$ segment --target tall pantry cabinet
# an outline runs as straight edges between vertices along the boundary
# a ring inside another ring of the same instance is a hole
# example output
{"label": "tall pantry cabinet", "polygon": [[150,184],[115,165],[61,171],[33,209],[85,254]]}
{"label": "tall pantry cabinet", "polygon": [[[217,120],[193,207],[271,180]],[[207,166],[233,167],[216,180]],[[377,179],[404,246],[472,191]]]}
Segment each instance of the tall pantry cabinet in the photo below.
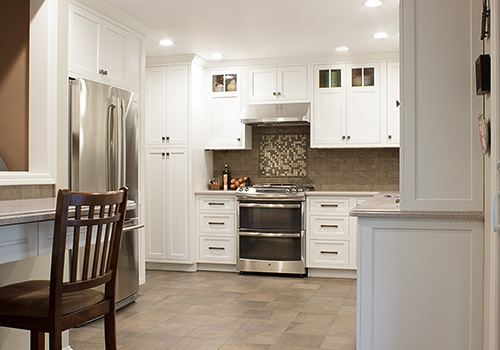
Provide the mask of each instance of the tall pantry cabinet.
{"label": "tall pantry cabinet", "polygon": [[194,256],[190,251],[191,231],[189,221],[190,208],[194,202],[192,195],[192,163],[191,158],[193,146],[190,142],[190,127],[192,116],[192,94],[193,62],[169,64],[171,63],[150,65],[146,69],[146,114],[144,131],[145,153],[146,257],[147,268],[169,269],[174,264],[176,269],[188,270],[192,267]]}

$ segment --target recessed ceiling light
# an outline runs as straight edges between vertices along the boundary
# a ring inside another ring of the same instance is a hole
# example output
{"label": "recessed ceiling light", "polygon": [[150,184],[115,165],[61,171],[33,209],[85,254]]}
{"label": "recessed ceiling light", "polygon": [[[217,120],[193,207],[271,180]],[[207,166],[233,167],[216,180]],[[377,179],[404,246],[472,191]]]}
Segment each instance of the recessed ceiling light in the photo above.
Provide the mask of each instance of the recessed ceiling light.
{"label": "recessed ceiling light", "polygon": [[160,40],[159,43],[162,46],[171,46],[173,45],[173,41],[169,39],[162,39],[164,40]]}
{"label": "recessed ceiling light", "polygon": [[380,32],[373,34],[373,38],[380,39],[387,38],[388,36],[388,34],[384,32]]}
{"label": "recessed ceiling light", "polygon": [[368,0],[364,2],[363,1],[363,5],[367,7],[378,7],[382,5],[382,1],[380,0]]}
{"label": "recessed ceiling light", "polygon": [[345,52],[349,51],[349,47],[345,46],[338,46],[340,47],[336,47],[335,50],[335,51],[340,52]]}
{"label": "recessed ceiling light", "polygon": [[219,53],[214,53],[209,57],[213,60],[219,60],[223,58],[223,55]]}

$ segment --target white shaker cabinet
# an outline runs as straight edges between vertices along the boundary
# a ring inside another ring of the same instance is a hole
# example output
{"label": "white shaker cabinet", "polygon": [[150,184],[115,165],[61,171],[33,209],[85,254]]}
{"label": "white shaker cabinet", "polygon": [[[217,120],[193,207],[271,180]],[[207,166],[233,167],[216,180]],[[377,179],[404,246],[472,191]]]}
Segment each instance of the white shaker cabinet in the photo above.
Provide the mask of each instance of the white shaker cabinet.
{"label": "white shaker cabinet", "polygon": [[347,92],[347,119],[346,140],[347,144],[366,145],[375,145],[380,144],[380,86],[379,63],[365,63],[361,64],[347,64],[348,79]]}
{"label": "white shaker cabinet", "polygon": [[387,62],[387,132],[385,136],[387,144],[397,146],[400,144],[400,86],[399,61]]}
{"label": "white shaker cabinet", "polygon": [[241,70],[237,69],[226,69],[224,70],[212,70],[207,72],[207,80],[210,85],[206,88],[209,92],[207,105],[208,109],[207,132],[207,140],[206,149],[251,149],[251,127],[241,123],[242,98],[241,95]]}
{"label": "white shaker cabinet", "polygon": [[248,73],[249,87],[248,100],[251,101],[302,100],[307,99],[307,65],[299,65],[297,66],[261,67],[249,68]]}
{"label": "white shaker cabinet", "polygon": [[347,115],[346,96],[346,65],[326,65],[324,66],[315,66],[314,71],[314,108],[311,123],[311,147],[331,147],[337,145],[344,145],[346,142],[346,119]]}
{"label": "white shaker cabinet", "polygon": [[146,168],[145,172],[146,198],[146,262],[188,262],[189,256],[188,216],[189,212],[189,175],[188,150],[183,148],[146,149]]}
{"label": "white shaker cabinet", "polygon": [[152,67],[146,69],[146,109],[145,130],[146,134],[145,141],[146,146],[163,145],[187,145],[189,141],[189,65],[172,65],[174,66]]}
{"label": "white shaker cabinet", "polygon": [[70,75],[78,77],[88,78],[97,81],[125,88],[129,88],[130,41],[131,32],[124,28],[114,24],[100,16],[72,3],[69,6],[69,67]]}

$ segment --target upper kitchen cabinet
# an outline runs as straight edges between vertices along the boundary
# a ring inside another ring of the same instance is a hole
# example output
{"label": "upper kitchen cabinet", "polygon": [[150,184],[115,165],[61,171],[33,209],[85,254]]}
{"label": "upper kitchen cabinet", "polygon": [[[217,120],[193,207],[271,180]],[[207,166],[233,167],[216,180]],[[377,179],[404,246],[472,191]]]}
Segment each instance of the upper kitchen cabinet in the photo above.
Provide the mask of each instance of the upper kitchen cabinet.
{"label": "upper kitchen cabinet", "polygon": [[399,146],[400,142],[400,86],[399,61],[387,62],[387,132],[385,138],[388,145]]}
{"label": "upper kitchen cabinet", "polygon": [[380,141],[380,126],[381,122],[380,111],[380,93],[379,62],[375,63],[320,65],[314,66],[314,111],[311,122],[311,147],[322,148],[385,147]]}
{"label": "upper kitchen cabinet", "polygon": [[380,144],[380,90],[379,63],[365,63],[361,64],[347,64],[348,79],[347,96],[347,127],[345,137],[347,144],[368,145],[376,145]]}
{"label": "upper kitchen cabinet", "polygon": [[242,74],[240,69],[226,69],[224,70],[211,70],[207,71],[207,80],[209,85],[207,88],[209,92],[208,101],[207,140],[206,149],[251,149],[251,127],[241,123],[240,115],[242,108],[241,85],[241,78]]}
{"label": "upper kitchen cabinet", "polygon": [[311,147],[331,147],[337,145],[345,145],[346,141],[346,85],[346,65],[329,65],[327,66],[315,66],[314,73],[314,109],[311,122]]}
{"label": "upper kitchen cabinet", "polygon": [[164,67],[149,67],[146,71],[146,107],[145,130],[146,134],[145,141],[145,146],[164,145],[187,145],[189,141],[189,65],[173,65]]}
{"label": "upper kitchen cabinet", "polygon": [[[135,63],[139,60],[142,65],[143,57],[143,47],[144,38],[140,35],[135,35],[134,31],[93,10],[75,2],[69,4],[69,72],[72,77],[80,77],[128,89],[133,88],[137,89],[137,84],[130,86],[135,81],[140,81],[140,77],[131,77],[142,72],[136,70]],[[140,51],[137,50],[137,40],[139,40]],[[138,54],[140,57],[131,57]]]}
{"label": "upper kitchen cabinet", "polygon": [[307,99],[307,65],[299,65],[297,66],[263,67],[248,68],[248,75],[249,84],[248,101],[264,101],[297,100],[303,100]]}

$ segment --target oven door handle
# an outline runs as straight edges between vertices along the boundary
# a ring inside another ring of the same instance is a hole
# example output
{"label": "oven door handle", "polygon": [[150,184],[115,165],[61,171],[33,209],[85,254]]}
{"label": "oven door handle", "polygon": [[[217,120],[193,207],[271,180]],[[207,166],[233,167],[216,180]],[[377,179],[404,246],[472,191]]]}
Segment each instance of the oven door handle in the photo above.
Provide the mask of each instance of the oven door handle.
{"label": "oven door handle", "polygon": [[239,203],[240,208],[241,207],[256,208],[275,208],[292,209],[301,208],[301,204],[282,204],[262,203]]}
{"label": "oven door handle", "polygon": [[299,238],[301,237],[301,233],[270,233],[250,232],[240,232],[239,234],[240,236],[255,237],[279,238]]}

